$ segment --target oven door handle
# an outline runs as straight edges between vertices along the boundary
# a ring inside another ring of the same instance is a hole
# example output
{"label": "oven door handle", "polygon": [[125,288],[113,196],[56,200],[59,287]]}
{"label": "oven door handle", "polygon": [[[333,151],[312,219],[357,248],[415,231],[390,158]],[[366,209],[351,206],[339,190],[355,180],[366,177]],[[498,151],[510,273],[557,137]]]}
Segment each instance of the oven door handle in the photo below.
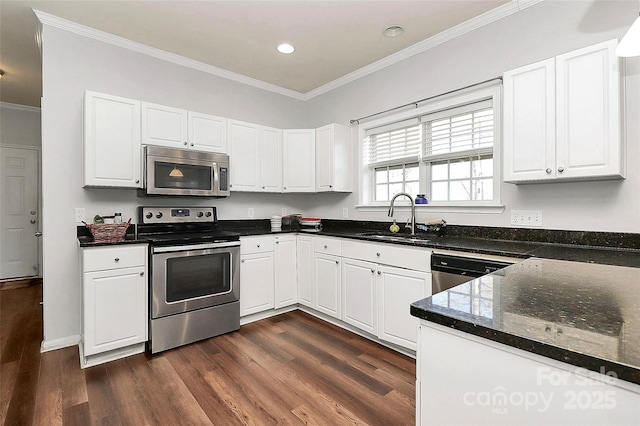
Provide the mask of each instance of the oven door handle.
{"label": "oven door handle", "polygon": [[152,251],[155,255],[155,253],[166,253],[183,251],[198,250],[212,249],[241,246],[239,241],[234,241],[232,242],[216,243],[194,244],[190,244],[177,246],[157,247],[153,247]]}

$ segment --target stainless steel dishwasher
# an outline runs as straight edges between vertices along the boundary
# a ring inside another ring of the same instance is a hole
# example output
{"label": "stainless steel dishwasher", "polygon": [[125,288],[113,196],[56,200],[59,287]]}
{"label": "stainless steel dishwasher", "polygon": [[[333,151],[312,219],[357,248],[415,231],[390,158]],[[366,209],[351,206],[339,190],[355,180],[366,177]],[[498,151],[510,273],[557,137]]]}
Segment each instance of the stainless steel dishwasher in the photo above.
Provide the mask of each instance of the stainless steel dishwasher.
{"label": "stainless steel dishwasher", "polygon": [[512,262],[458,256],[433,253],[431,257],[432,287],[433,294],[436,294],[476,278],[496,271],[512,264]]}

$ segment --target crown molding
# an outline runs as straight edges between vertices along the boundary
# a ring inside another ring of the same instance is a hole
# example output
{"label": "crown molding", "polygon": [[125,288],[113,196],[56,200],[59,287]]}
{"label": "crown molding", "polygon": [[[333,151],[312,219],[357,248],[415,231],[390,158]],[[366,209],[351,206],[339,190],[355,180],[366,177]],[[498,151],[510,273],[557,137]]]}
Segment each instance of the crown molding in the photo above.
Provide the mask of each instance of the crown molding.
{"label": "crown molding", "polygon": [[41,108],[37,107],[11,103],[5,102],[0,102],[0,107],[10,109],[22,111],[31,112],[41,113]]}
{"label": "crown molding", "polygon": [[[434,47],[496,21],[511,15],[543,1],[544,0],[511,0],[510,2],[413,45],[373,63],[308,92],[302,93],[239,74],[155,48],[60,18],[38,10],[33,10],[40,24],[47,25],[116,46],[200,71],[223,78],[299,100],[306,101],[400,62]],[[40,36],[39,44],[43,43]]]}
{"label": "crown molding", "polygon": [[304,100],[308,100],[347,84],[373,73],[381,70],[460,36],[521,11],[535,4],[542,2],[544,0],[512,0],[510,2],[451,28],[422,41],[408,47],[398,52],[348,74],[309,92],[305,93]]}
{"label": "crown molding", "polygon": [[301,93],[245,76],[162,50],[82,25],[33,9],[34,12],[41,24],[46,25],[109,44],[179,65],[198,70],[213,75],[300,100],[305,96]]}

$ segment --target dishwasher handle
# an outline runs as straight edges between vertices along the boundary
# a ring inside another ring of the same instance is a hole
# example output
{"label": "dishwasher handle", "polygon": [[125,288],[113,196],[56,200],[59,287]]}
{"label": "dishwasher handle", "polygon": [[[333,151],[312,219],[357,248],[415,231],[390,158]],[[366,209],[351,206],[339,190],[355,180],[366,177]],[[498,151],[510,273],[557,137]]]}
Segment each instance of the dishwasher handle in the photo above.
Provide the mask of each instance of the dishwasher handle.
{"label": "dishwasher handle", "polygon": [[446,272],[458,275],[462,275],[476,278],[496,271],[510,265],[510,263],[483,259],[478,259],[456,256],[437,254],[433,254],[431,258],[431,270],[437,272]]}

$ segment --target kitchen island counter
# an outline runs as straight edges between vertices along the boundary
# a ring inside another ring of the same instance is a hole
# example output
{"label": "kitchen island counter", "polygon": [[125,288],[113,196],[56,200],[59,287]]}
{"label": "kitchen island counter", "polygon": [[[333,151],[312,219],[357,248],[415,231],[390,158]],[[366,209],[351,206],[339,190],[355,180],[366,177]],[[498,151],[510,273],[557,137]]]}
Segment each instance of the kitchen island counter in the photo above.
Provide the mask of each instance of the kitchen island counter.
{"label": "kitchen island counter", "polygon": [[418,318],[522,350],[597,372],[612,372],[617,378],[640,385],[640,268],[548,259],[531,258],[493,273],[411,304],[411,314]]}

